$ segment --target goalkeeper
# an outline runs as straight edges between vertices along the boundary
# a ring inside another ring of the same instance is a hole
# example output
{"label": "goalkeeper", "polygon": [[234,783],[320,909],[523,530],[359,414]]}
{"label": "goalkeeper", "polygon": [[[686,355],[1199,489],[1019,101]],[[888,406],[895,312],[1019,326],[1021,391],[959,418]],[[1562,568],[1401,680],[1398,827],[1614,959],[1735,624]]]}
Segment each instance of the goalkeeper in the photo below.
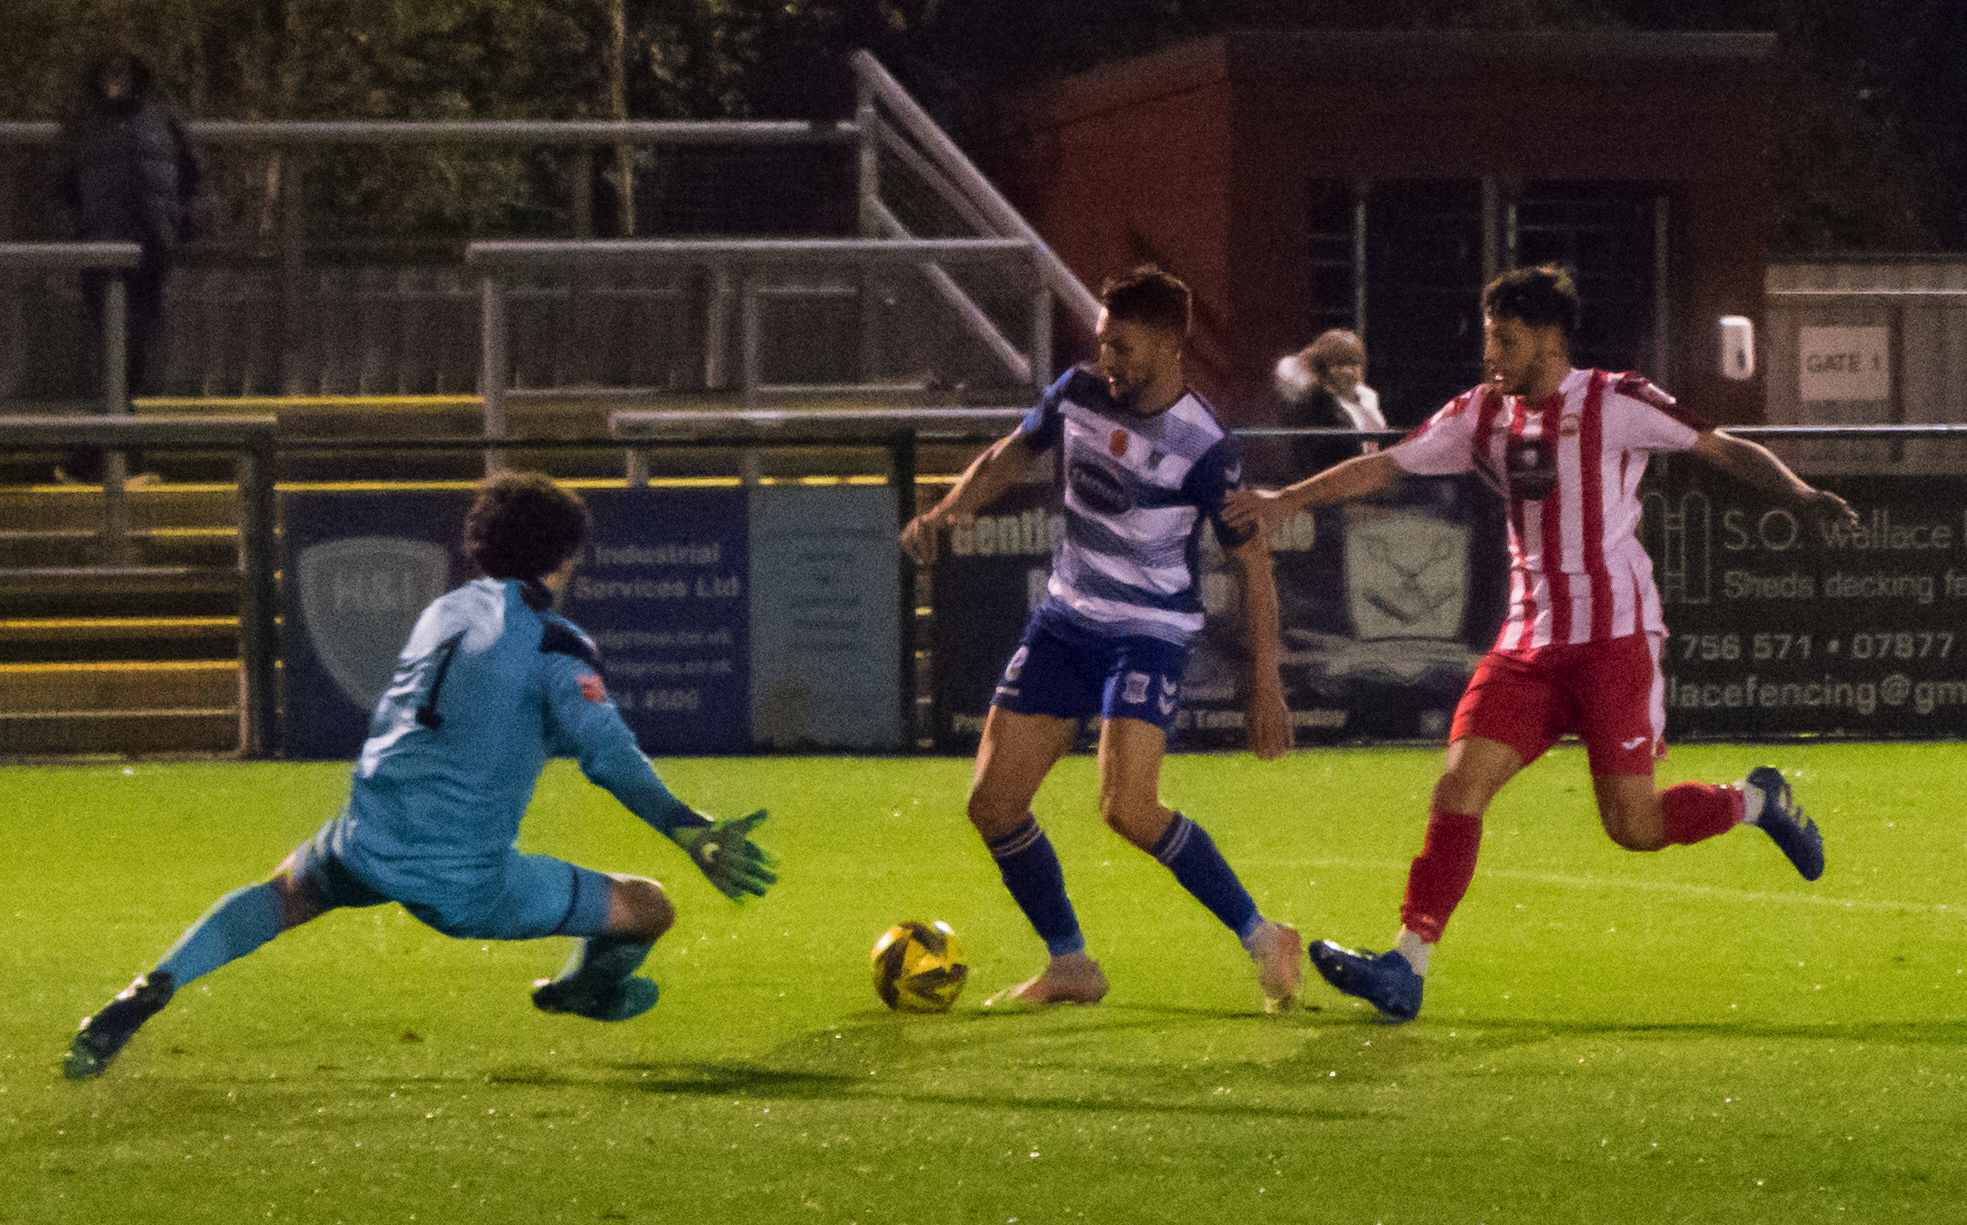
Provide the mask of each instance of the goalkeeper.
{"label": "goalkeeper", "polygon": [[540,773],[552,756],[575,756],[586,776],[684,849],[713,885],[736,901],[774,884],[774,861],[747,837],[765,814],[712,822],[672,796],[640,751],[604,687],[598,653],[588,636],[550,609],[582,550],[591,522],[579,498],[539,474],[505,474],[486,481],[466,519],[465,551],[484,576],[439,598],[423,611],[373,716],[345,809],[282,862],[269,881],[230,893],[189,929],[152,969],[82,1024],[64,1066],[72,1080],[99,1075],[142,1024],[188,984],[331,909],[399,902],[418,919],[449,936],[479,940],[574,936],[582,942],[558,977],[537,983],[531,998],[540,1010],[606,1021],[628,1020],[656,1004],[657,985],[634,972],[674,919],[674,907],[654,879],[600,873],[546,856],[520,854],[512,844]]}

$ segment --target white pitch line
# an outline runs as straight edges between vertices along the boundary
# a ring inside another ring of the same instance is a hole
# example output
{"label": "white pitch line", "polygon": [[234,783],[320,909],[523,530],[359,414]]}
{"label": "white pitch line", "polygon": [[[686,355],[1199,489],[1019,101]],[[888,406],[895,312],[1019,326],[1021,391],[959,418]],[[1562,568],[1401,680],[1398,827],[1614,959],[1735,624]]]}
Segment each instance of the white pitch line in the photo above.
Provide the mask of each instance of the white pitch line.
{"label": "white pitch line", "polygon": [[[1839,898],[1817,894],[1768,892],[1676,882],[1604,878],[1509,870],[1480,870],[1477,875],[1581,889],[1619,888],[1730,901],[1785,903],[1843,909],[1926,914],[1957,915],[1967,914],[1967,908],[1948,906],[1950,904]],[[1390,872],[1405,871],[1407,863],[1342,859],[1311,860],[1312,865],[1383,870]]]}

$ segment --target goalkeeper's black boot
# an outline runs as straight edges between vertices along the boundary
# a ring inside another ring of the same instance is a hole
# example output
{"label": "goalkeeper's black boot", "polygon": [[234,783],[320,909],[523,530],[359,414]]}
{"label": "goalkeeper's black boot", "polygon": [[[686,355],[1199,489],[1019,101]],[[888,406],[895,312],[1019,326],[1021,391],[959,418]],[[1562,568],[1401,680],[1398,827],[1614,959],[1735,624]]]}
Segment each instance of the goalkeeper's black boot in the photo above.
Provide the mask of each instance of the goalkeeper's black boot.
{"label": "goalkeeper's black boot", "polygon": [[532,997],[535,1007],[548,1013],[569,1013],[600,1021],[624,1021],[649,1011],[658,1002],[658,986],[649,978],[633,975],[652,947],[625,935],[604,935],[585,939],[559,977],[535,982]]}
{"label": "goalkeeper's black boot", "polygon": [[169,972],[154,970],[139,977],[93,1016],[84,1018],[63,1064],[64,1075],[73,1081],[100,1076],[142,1025],[168,1004],[175,991],[175,984]]}

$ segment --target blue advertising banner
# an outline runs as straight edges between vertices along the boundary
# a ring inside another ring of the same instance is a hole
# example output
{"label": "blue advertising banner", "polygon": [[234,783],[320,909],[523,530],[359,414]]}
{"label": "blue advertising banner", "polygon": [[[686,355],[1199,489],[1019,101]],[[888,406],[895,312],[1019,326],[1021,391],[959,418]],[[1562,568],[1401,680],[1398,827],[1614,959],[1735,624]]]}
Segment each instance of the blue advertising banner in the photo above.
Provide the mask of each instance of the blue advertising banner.
{"label": "blue advertising banner", "polygon": [[937,752],[973,752],[980,739],[984,719],[999,676],[1017,645],[1031,611],[1044,598],[1053,547],[1065,530],[1054,487],[1049,481],[1018,483],[991,504],[986,512],[957,518],[944,538],[932,572],[931,679],[932,739]]}
{"label": "blue advertising banner", "polygon": [[[609,688],[646,753],[660,756],[743,752],[750,745],[748,503],[743,490],[603,490],[583,494],[596,523],[593,539],[560,608],[601,646]],[[459,546],[471,489],[291,492],[280,497],[285,555],[283,666],[284,754],[294,759],[352,759],[360,749],[374,704],[388,684],[398,652],[426,603],[474,575]]]}
{"label": "blue advertising banner", "polygon": [[[1492,642],[1500,619],[1500,525],[1460,479],[1409,479],[1388,496],[1363,504],[1298,515],[1274,534],[1271,546],[1280,606],[1282,679],[1300,743],[1352,739],[1435,739],[1443,736],[1476,656]],[[953,523],[934,572],[933,735],[940,751],[973,750],[995,685],[1031,610],[1044,596],[1052,547],[1064,528],[1049,484],[1017,485],[984,512]],[[1243,747],[1246,653],[1240,573],[1204,528],[1200,583],[1207,621],[1192,645],[1172,742],[1183,749]]]}
{"label": "blue advertising banner", "polygon": [[755,743],[765,748],[892,750],[902,745],[897,499],[893,489],[885,486],[816,486],[774,485],[755,488],[750,495],[752,732]]}
{"label": "blue advertising banner", "polygon": [[655,756],[737,754],[750,748],[748,499],[741,488],[593,490],[584,495],[594,520],[594,537],[561,603],[562,612],[588,632],[601,648],[609,690],[645,751]]}
{"label": "blue advertising banner", "polygon": [[467,580],[472,573],[459,544],[472,492],[460,490],[290,492],[280,495],[285,599],[281,674],[284,755],[296,759],[353,759],[365,737],[371,712],[390,682],[397,655],[425,605]]}
{"label": "blue advertising banner", "polygon": [[[1478,507],[1470,505],[1474,486],[1456,478],[1408,478],[1382,498],[1297,516],[1273,537],[1272,550],[1280,603],[1281,639],[1280,670],[1301,743],[1351,739],[1434,740],[1444,738],[1476,657],[1493,642],[1502,611],[1491,601],[1498,559]],[[1212,617],[1203,640],[1216,642],[1230,617]],[[1242,701],[1239,670],[1236,702]],[[1241,629],[1240,609],[1232,622]]]}

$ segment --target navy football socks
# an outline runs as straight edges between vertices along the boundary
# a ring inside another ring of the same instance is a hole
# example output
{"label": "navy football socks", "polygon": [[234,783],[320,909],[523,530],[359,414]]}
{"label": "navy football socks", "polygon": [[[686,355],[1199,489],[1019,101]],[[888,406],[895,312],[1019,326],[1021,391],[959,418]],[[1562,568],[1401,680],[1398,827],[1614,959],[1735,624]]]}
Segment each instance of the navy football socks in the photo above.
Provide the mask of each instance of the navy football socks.
{"label": "navy football socks", "polygon": [[1157,860],[1170,869],[1178,881],[1246,944],[1262,922],[1256,905],[1205,830],[1177,811],[1152,852]]}
{"label": "navy football socks", "polygon": [[1083,951],[1085,942],[1065,889],[1060,864],[1052,845],[1034,818],[1028,815],[1026,821],[1006,837],[987,844],[1006,886],[1054,957]]}
{"label": "navy football socks", "polygon": [[281,933],[285,926],[281,899],[271,883],[240,888],[222,898],[167,951],[157,968],[170,974],[178,990],[231,961],[251,953]]}

